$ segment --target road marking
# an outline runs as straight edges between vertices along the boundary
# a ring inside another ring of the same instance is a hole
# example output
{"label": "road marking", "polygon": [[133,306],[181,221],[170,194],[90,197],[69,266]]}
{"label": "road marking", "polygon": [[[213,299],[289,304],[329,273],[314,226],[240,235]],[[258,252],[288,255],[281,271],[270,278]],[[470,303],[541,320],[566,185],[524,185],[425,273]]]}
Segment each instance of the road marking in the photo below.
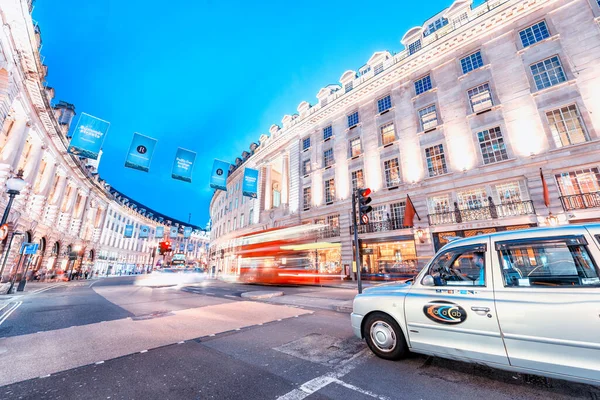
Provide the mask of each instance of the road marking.
{"label": "road marking", "polygon": [[144,350],[140,351],[140,353],[146,353],[149,351],[147,350]]}
{"label": "road marking", "polygon": [[39,378],[41,379],[46,378],[51,376],[51,374],[47,374],[47,375],[40,376]]}
{"label": "road marking", "polygon": [[0,314],[0,326],[23,302],[22,301],[18,301],[11,307],[6,310],[1,316]]}
{"label": "road marking", "polygon": [[103,361],[99,361],[94,364],[98,365],[102,364],[105,362]]}
{"label": "road marking", "polygon": [[179,341],[178,344],[183,344],[186,342],[184,341]]}
{"label": "road marking", "polygon": [[[68,285],[65,283],[57,283],[57,284],[49,286],[49,287],[38,289],[29,293],[29,295],[32,295],[41,293],[49,290]],[[26,292],[25,294],[27,294]]]}
{"label": "road marking", "polygon": [[215,295],[215,293],[211,293],[207,292],[204,294],[211,295]]}
{"label": "road marking", "polygon": [[241,328],[237,328],[234,330],[239,331],[241,330]]}
{"label": "road marking", "polygon": [[0,311],[1,311],[11,303],[9,300],[8,302],[7,302],[3,305],[0,307]]}
{"label": "road marking", "polygon": [[225,295],[224,297],[235,298],[239,297],[237,296],[229,295]]}

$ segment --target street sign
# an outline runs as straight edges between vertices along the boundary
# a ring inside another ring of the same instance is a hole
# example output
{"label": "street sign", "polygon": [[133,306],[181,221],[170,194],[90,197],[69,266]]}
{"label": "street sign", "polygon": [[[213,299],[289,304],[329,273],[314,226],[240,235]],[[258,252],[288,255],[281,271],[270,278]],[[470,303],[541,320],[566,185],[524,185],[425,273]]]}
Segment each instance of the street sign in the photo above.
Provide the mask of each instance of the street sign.
{"label": "street sign", "polygon": [[361,251],[362,254],[365,255],[370,255],[374,253],[373,248],[362,248]]}
{"label": "street sign", "polygon": [[369,218],[367,214],[363,214],[362,216],[361,214],[361,220],[362,224],[366,224],[365,225],[369,223]]}
{"label": "street sign", "polygon": [[0,240],[4,240],[8,235],[9,230],[8,225],[6,223],[1,226],[0,227]]}
{"label": "street sign", "polygon": [[35,254],[38,250],[39,244],[35,243],[23,243],[20,250],[20,254],[29,255]]}

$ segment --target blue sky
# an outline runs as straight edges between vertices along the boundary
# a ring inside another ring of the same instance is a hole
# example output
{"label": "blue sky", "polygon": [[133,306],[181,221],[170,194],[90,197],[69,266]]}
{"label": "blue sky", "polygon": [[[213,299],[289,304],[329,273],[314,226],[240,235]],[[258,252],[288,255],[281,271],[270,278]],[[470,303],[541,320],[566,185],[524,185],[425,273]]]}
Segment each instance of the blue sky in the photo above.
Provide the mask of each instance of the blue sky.
{"label": "blue sky", "polygon": [[[100,165],[100,175],[116,188],[159,212],[186,221],[192,212],[192,223],[203,225],[209,220],[208,208],[212,194],[208,182],[214,157],[231,162],[274,123],[279,124],[284,114],[293,114],[301,101],[316,102],[316,93],[327,84],[336,83],[344,71],[361,67],[375,51],[386,50],[397,52],[403,48],[399,42],[406,31],[424,21],[451,4],[449,0],[432,0],[425,2],[383,2],[306,0],[302,2],[261,1],[173,0],[169,2],[149,0],[63,0],[57,1],[37,0],[33,16],[42,29],[44,63],[49,66],[48,84],[56,89],[55,101],[62,100],[75,104],[78,113],[85,112],[111,122],[111,127],[103,148],[104,152]],[[134,131],[159,139],[149,174],[124,167],[125,157]],[[177,146],[198,152],[192,183],[172,180],[170,172]]]}

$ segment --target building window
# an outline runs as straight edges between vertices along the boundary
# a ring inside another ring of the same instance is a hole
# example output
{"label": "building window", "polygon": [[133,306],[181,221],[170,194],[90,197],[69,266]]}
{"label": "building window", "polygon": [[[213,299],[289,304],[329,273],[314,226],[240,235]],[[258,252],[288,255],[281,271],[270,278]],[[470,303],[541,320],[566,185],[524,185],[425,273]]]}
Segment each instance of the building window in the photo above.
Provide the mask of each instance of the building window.
{"label": "building window", "polygon": [[234,217],[233,222],[233,230],[236,230],[237,228],[237,219],[238,218]]}
{"label": "building window", "polygon": [[468,190],[465,191],[457,192],[458,205],[460,209],[477,209],[488,206],[488,196],[484,188],[477,188]]}
{"label": "building window", "polygon": [[403,222],[405,210],[405,202],[396,203],[390,204],[391,221],[392,229],[401,229],[404,225],[404,220]]}
{"label": "building window", "polygon": [[250,209],[249,214],[249,219],[248,223],[249,225],[253,224],[253,219],[254,219],[253,217],[254,213],[253,209]]}
{"label": "building window", "polygon": [[382,62],[375,65],[374,70],[374,75],[376,75],[380,73],[384,70],[383,62]]}
{"label": "building window", "polygon": [[510,182],[506,183],[498,184],[494,187],[496,196],[499,200],[501,204],[505,204],[518,203],[529,199],[527,195],[527,191],[525,181],[519,181],[515,182]]}
{"label": "building window", "polygon": [[479,68],[483,66],[483,62],[481,52],[477,50],[477,52],[465,57],[460,60],[461,65],[463,74],[465,74],[471,71]]}
{"label": "building window", "polygon": [[324,150],[323,161],[324,168],[332,166],[334,163],[333,149],[329,149],[325,151]]}
{"label": "building window", "polygon": [[302,171],[303,175],[308,175],[311,171],[311,163],[310,159],[307,159],[303,161],[302,166]]}
{"label": "building window", "polygon": [[398,158],[394,158],[384,162],[384,168],[386,187],[389,188],[398,186],[400,183],[400,174]]}
{"label": "building window", "polygon": [[531,45],[547,38],[550,36],[549,32],[546,25],[545,21],[541,21],[519,32],[520,37],[523,47],[527,47]]}
{"label": "building window", "polygon": [[420,124],[423,131],[426,131],[435,128],[438,124],[437,113],[435,105],[431,105],[418,111]]}
{"label": "building window", "polygon": [[382,205],[378,206],[373,206],[373,211],[372,209],[370,221],[373,222],[381,222],[385,221],[386,213],[386,207],[385,205]]}
{"label": "building window", "polygon": [[353,89],[353,82],[351,81],[347,83],[346,82],[344,89],[345,89],[345,93],[347,93]]}
{"label": "building window", "polygon": [[242,214],[240,216],[240,228],[243,228],[245,225],[245,216],[246,215]]}
{"label": "building window", "polygon": [[360,188],[364,188],[364,183],[363,172],[361,168],[360,170],[352,171],[351,176],[351,180],[352,188],[353,192]]}
{"label": "building window", "polygon": [[380,128],[381,137],[382,145],[386,145],[391,143],[395,141],[396,140],[394,123],[393,122],[389,122],[389,123],[382,125]]}
{"label": "building window", "polygon": [[483,158],[484,164],[489,164],[508,159],[505,143],[504,143],[501,131],[499,127],[488,129],[477,133],[478,140]]}
{"label": "building window", "polygon": [[302,140],[302,149],[303,151],[309,149],[311,144],[310,141],[310,137],[307,137]]}
{"label": "building window", "polygon": [[558,56],[554,56],[534,64],[530,66],[535,83],[538,90],[544,89],[566,81],[566,77]]}
{"label": "building window", "polygon": [[391,97],[392,96],[388,95],[378,100],[377,105],[378,103],[378,112],[381,113],[388,110],[392,108],[391,101]]}
{"label": "building window", "polygon": [[311,203],[311,189],[310,187],[307,187],[303,188],[303,210],[306,211],[310,209]]}
{"label": "building window", "polygon": [[326,140],[331,138],[332,136],[332,127],[331,125],[326,127],[323,130],[323,140]]}
{"label": "building window", "polygon": [[350,147],[350,157],[356,157],[362,154],[362,148],[360,136],[355,138],[351,139],[349,143]]}
{"label": "building window", "polygon": [[576,105],[570,105],[547,112],[546,114],[552,134],[554,140],[557,147],[561,147],[586,142],[588,139],[584,123]]}
{"label": "building window", "polygon": [[325,200],[326,204],[329,204],[333,202],[335,197],[335,186],[334,179],[332,178],[325,181]]}
{"label": "building window", "polygon": [[428,75],[414,82],[415,89],[416,95],[422,94],[423,93],[431,89],[432,89],[432,85],[430,75]]}
{"label": "building window", "polygon": [[451,204],[450,199],[448,195],[444,195],[440,196],[435,196],[428,199],[428,210],[430,214],[439,214],[443,213],[450,212],[451,208]]}
{"label": "building window", "polygon": [[408,48],[409,52],[409,55],[411,55],[415,53],[421,49],[421,39],[409,44]]}
{"label": "building window", "polygon": [[591,193],[600,192],[600,172],[598,168],[587,168],[585,169],[562,173],[555,176],[558,184],[559,190],[562,196],[567,196]]}
{"label": "building window", "polygon": [[447,168],[442,144],[440,144],[435,146],[427,148],[425,151],[429,176],[432,177],[445,174],[447,173]]}
{"label": "building window", "polygon": [[441,28],[447,25],[449,21],[445,18],[440,18],[429,24],[423,33],[423,36],[426,37],[430,35]]}
{"label": "building window", "polygon": [[489,109],[493,106],[493,102],[490,88],[488,83],[486,83],[468,90],[469,103],[470,102],[473,112],[476,113]]}
{"label": "building window", "polygon": [[355,112],[347,116],[348,126],[350,128],[358,124],[359,122],[359,116],[358,111]]}
{"label": "building window", "polygon": [[321,98],[320,103],[321,107],[325,107],[328,103],[328,98],[326,97],[322,99]]}
{"label": "building window", "polygon": [[234,204],[234,209],[237,209],[238,207],[238,198],[236,198]]}

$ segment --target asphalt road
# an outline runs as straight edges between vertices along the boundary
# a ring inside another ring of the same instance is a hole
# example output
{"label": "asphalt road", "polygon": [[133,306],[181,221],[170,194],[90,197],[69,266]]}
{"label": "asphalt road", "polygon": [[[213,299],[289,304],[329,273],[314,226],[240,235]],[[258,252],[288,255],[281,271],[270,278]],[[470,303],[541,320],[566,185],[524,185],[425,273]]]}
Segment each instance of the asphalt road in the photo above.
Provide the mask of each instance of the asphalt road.
{"label": "asphalt road", "polygon": [[[23,305],[0,328],[10,328],[9,335],[20,335],[3,340],[34,340],[44,335],[57,335],[92,326],[94,331],[110,324],[135,324],[134,318],[153,318],[146,322],[155,324],[157,336],[163,324],[175,326],[178,316],[204,310],[205,314],[193,314],[192,323],[205,325],[206,332],[216,332],[182,340],[168,340],[159,346],[150,346],[150,336],[146,337],[147,343],[137,343],[137,351],[125,352],[117,357],[98,358],[95,362],[0,387],[0,399],[341,399],[345,400],[358,399],[543,399],[600,398],[600,388],[503,372],[475,365],[422,356],[413,356],[401,362],[388,362],[372,356],[363,342],[352,336],[348,315],[317,306],[297,316],[289,313],[289,306],[244,301],[238,296],[245,291],[266,289],[211,281],[203,285],[178,289],[138,289],[131,286],[132,278],[108,278],[93,285],[57,288],[22,299]],[[339,289],[299,288],[276,288],[297,301],[308,299],[312,305],[328,296],[339,301],[352,294]],[[240,308],[251,307],[270,307],[264,312],[254,315],[251,308],[242,314],[247,321],[236,328],[216,326]],[[26,335],[17,332],[30,332],[21,323],[35,324],[37,330],[46,323],[68,329],[46,328],[46,333]],[[122,338],[117,340],[137,340],[111,328],[104,334]],[[176,315],[171,317],[148,313],[151,309]],[[62,354],[69,359],[69,346],[65,345]],[[0,376],[9,366],[5,363],[0,369]],[[16,364],[19,357],[10,357]],[[3,342],[0,338],[0,356]]]}

